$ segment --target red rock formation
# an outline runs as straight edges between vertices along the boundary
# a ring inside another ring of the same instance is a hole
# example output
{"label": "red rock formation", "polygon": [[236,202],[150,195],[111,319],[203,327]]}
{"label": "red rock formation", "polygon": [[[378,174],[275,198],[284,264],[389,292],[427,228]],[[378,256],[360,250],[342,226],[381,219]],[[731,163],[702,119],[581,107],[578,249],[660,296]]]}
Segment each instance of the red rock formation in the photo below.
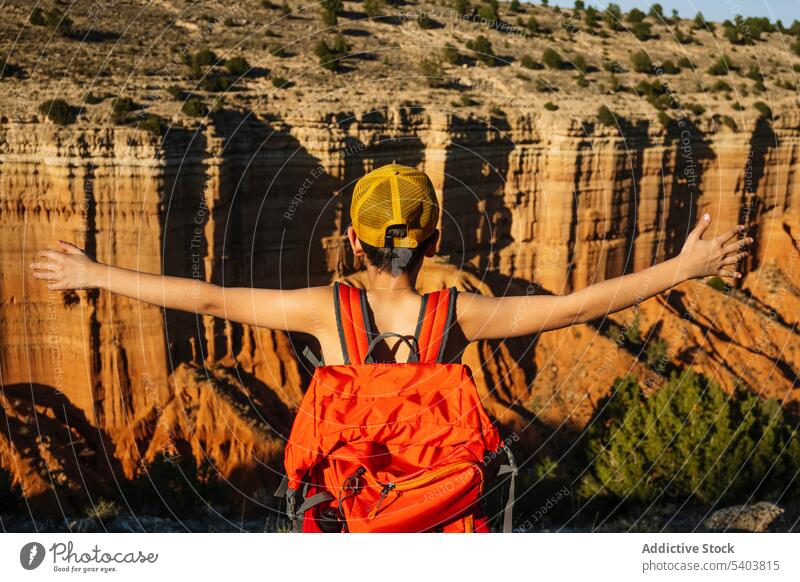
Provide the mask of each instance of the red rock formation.
{"label": "red rock formation", "polygon": [[[626,138],[598,128],[589,134],[576,125],[555,125],[532,114],[509,119],[503,132],[451,115],[397,107],[379,117],[359,113],[346,128],[314,116],[273,119],[223,117],[199,134],[180,130],[170,133],[160,150],[155,139],[125,128],[73,132],[49,126],[11,123],[0,126],[3,241],[0,251],[0,365],[4,419],[0,440],[0,464],[13,470],[31,498],[45,498],[55,482],[60,484],[62,511],[76,509],[85,497],[113,489],[112,474],[129,478],[161,451],[174,450],[210,461],[237,487],[247,492],[274,485],[284,439],[308,376],[292,345],[304,346],[303,338],[159,309],[102,292],[51,293],[25,274],[35,251],[59,238],[76,241],[103,261],[141,270],[187,276],[227,284],[295,287],[352,274],[353,262],[342,243],[351,183],[371,167],[394,160],[429,171],[443,202],[441,259],[426,266],[420,285],[426,290],[448,285],[491,294],[538,292],[563,292],[643,267],[677,252],[696,215],[708,210],[717,229],[727,228],[743,216],[759,243],[743,284],[726,295],[696,280],[641,305],[638,322],[645,337],[651,331],[666,343],[665,363],[676,366],[692,365],[730,390],[738,382],[797,407],[799,269],[800,187],[797,181],[798,117],[786,112],[773,127],[762,124],[736,134],[692,127],[685,157],[685,136],[635,127]],[[518,433],[531,453],[557,449],[575,437],[616,377],[630,372],[657,387],[664,379],[597,325],[583,325],[531,338],[475,344],[465,353],[490,411],[510,431]],[[612,318],[622,326],[634,318],[631,309]]]}

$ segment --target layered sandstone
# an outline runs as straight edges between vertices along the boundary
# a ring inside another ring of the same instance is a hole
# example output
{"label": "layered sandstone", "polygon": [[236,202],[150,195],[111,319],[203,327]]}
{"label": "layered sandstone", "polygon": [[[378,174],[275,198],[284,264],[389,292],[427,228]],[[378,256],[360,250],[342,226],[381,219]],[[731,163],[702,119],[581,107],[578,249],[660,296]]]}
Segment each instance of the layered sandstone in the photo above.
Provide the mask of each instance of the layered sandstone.
{"label": "layered sandstone", "polygon": [[[60,238],[74,241],[102,261],[134,269],[191,277],[223,284],[291,288],[359,275],[344,240],[351,184],[372,167],[392,161],[419,167],[431,175],[443,205],[441,256],[423,270],[420,291],[448,286],[488,294],[562,293],[647,266],[676,254],[698,214],[710,212],[716,232],[742,220],[758,241],[741,284],[724,294],[697,280],[641,304],[637,319],[642,335],[664,341],[662,374],[608,331],[608,321],[504,342],[478,342],[465,353],[489,410],[508,433],[517,433],[531,458],[569,445],[617,377],[631,372],[656,389],[668,371],[691,365],[729,390],[739,383],[797,409],[800,343],[796,329],[800,302],[800,186],[799,182],[800,112],[784,98],[775,120],[742,113],[735,131],[706,116],[678,118],[668,130],[650,122],[632,95],[614,96],[630,121],[621,129],[601,126],[594,117],[593,96],[562,89],[559,113],[542,110],[543,95],[522,91],[526,82],[511,75],[517,65],[494,69],[478,66],[456,71],[463,86],[474,92],[479,80],[492,85],[480,107],[453,106],[454,91],[399,82],[394,76],[366,91],[358,84],[377,63],[365,59],[345,76],[320,73],[308,51],[296,43],[296,87],[280,93],[258,76],[230,96],[227,108],[199,121],[183,118],[166,99],[155,100],[150,109],[173,122],[163,139],[128,126],[108,123],[108,103],[85,108],[73,125],[59,128],[36,113],[22,95],[43,96],[53,84],[51,54],[29,78],[8,88],[0,131],[0,371],[3,429],[0,433],[0,465],[13,471],[29,496],[51,511],[75,512],[87,498],[114,494],[115,480],[135,477],[143,464],[166,452],[208,459],[235,488],[248,495],[277,483],[283,443],[311,371],[298,354],[309,339],[160,309],[101,292],[52,293],[30,278],[26,269],[36,251]],[[179,66],[133,72],[127,91],[139,99],[174,82],[189,84]],[[354,45],[416,34],[409,24],[347,22],[372,34],[348,36]],[[189,19],[175,24],[201,44],[256,25],[252,22],[212,38]],[[500,48],[518,56],[528,38],[485,31]],[[310,24],[300,15],[278,32],[287,42]],[[252,64],[289,68],[258,46]],[[66,80],[64,92],[74,103],[83,85],[77,73]],[[145,13],[150,22],[161,22],[173,8],[167,4]],[[454,39],[473,23],[447,22],[444,30]],[[630,309],[610,318],[624,329],[636,317]],[[411,58],[425,54],[413,39],[400,47]],[[181,37],[173,26],[165,32],[165,46]],[[99,48],[81,45],[93,67]],[[119,87],[121,81],[100,77],[100,87]],[[122,40],[141,40],[149,34],[138,29]]]}

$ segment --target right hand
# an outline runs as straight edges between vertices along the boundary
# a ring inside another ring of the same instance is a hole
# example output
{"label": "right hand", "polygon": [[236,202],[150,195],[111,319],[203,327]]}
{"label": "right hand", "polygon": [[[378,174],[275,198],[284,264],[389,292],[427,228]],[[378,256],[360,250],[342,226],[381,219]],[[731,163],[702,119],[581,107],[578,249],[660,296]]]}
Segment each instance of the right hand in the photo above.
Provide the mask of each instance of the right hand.
{"label": "right hand", "polygon": [[742,274],[737,269],[738,263],[749,254],[746,250],[753,241],[752,237],[735,238],[744,233],[745,229],[744,225],[738,225],[714,238],[706,240],[702,238],[705,232],[712,222],[709,214],[705,214],[690,233],[678,258],[686,279],[704,277],[714,275],[736,279],[741,278]]}
{"label": "right hand", "polygon": [[37,253],[37,261],[30,265],[33,272],[33,277],[47,282],[47,288],[51,290],[65,290],[93,288],[97,286],[95,281],[97,268],[99,264],[86,254],[85,251],[70,243],[58,240],[60,250],[44,250]]}

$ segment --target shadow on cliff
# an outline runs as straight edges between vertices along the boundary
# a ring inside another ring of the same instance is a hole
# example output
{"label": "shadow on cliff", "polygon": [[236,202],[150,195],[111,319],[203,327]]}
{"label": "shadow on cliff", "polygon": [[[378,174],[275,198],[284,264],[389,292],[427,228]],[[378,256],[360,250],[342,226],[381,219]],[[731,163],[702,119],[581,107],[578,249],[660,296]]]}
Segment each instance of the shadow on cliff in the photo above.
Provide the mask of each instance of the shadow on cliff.
{"label": "shadow on cliff", "polygon": [[[750,249],[750,255],[747,261],[747,267],[751,270],[758,267],[758,259],[761,255],[761,247],[766,243],[762,240],[759,216],[767,209],[763,198],[755,195],[760,189],[761,184],[765,176],[767,161],[771,150],[777,147],[778,138],[769,120],[762,116],[757,119],[751,140],[750,150],[745,171],[745,178],[744,191],[742,195],[742,207],[745,208],[741,221],[748,229],[748,235],[754,239]],[[766,192],[766,197],[770,196],[770,192]],[[748,185],[748,173],[750,176]]]}
{"label": "shadow on cliff", "polygon": [[109,473],[116,479],[124,478],[122,467],[115,455],[115,445],[107,433],[89,422],[82,410],[73,405],[63,394],[52,386],[26,383],[3,386],[3,394],[14,410],[14,416],[10,416],[10,411],[4,411],[4,432],[16,452],[22,454],[42,482],[50,485],[49,489],[37,494],[26,494],[31,512],[35,516],[46,517],[77,510],[87,503],[90,495],[95,497],[112,495],[114,491],[113,479],[109,479]]}
{"label": "shadow on cliff", "polygon": [[660,198],[666,200],[667,207],[660,208],[664,226],[664,251],[667,257],[679,254],[689,233],[694,227],[697,220],[697,202],[701,193],[699,189],[703,178],[703,168],[718,157],[713,149],[713,142],[705,136],[699,127],[691,121],[684,118],[682,127],[675,123],[670,125],[665,146],[665,158],[662,163],[663,173],[669,170],[670,163],[666,156],[674,156],[674,167],[671,172],[672,178],[668,195]]}
{"label": "shadow on cliff", "polygon": [[466,263],[477,264],[481,271],[497,267],[501,251],[513,243],[511,232],[512,213],[503,200],[510,163],[509,157],[516,147],[509,135],[509,123],[504,117],[492,117],[489,121],[472,117],[464,118],[453,116],[450,129],[455,139],[448,145],[445,159],[442,208],[452,209],[442,216],[442,239],[440,245],[441,253],[448,256],[454,264],[461,266]]}

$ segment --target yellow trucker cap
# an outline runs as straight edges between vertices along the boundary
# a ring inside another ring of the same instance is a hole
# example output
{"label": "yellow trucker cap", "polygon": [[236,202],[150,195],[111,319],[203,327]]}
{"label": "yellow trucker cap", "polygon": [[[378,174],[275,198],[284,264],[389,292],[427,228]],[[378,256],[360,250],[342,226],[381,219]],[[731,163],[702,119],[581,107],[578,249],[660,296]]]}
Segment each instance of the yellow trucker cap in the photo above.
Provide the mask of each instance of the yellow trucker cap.
{"label": "yellow trucker cap", "polygon": [[[439,215],[439,207],[436,193],[428,176],[415,168],[396,164],[389,164],[376,169],[359,179],[355,186],[350,209],[352,224],[357,236],[362,242],[375,247],[389,247],[414,248],[431,236],[437,227]],[[387,242],[386,230],[391,226],[405,226],[405,236],[390,236]]]}

